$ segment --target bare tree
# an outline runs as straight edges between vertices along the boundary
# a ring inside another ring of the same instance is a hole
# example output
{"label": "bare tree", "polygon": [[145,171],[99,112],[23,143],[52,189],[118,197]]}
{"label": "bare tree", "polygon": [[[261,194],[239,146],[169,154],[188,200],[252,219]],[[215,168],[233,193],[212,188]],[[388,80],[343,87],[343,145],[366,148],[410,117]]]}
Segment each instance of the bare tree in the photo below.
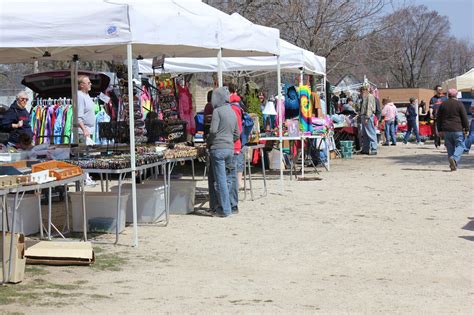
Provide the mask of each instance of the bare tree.
{"label": "bare tree", "polygon": [[414,87],[429,86],[433,78],[440,74],[435,72],[441,49],[445,44],[445,37],[449,32],[449,22],[447,17],[439,15],[437,11],[431,11],[425,6],[408,6],[408,7],[400,9],[386,17],[384,22],[391,26],[371,37],[371,50],[369,53],[371,59],[378,63],[378,66],[387,71],[393,79],[395,84],[404,87]]}
{"label": "bare tree", "polygon": [[237,12],[256,23],[280,29],[281,37],[298,46],[313,52],[328,59],[327,66],[327,71],[330,77],[332,73],[337,75],[355,66],[350,53],[355,45],[371,34],[381,31],[389,25],[381,23],[383,9],[392,2],[388,0],[367,0],[363,1],[351,0],[251,0],[230,1],[214,0],[207,0],[206,2],[223,10],[228,13]]}
{"label": "bare tree", "polygon": [[474,67],[474,44],[463,41],[453,37],[450,37],[443,41],[443,44],[440,48],[440,52],[437,59],[435,61],[437,65],[432,65],[437,69],[438,77],[447,78],[452,78],[466,72]]}

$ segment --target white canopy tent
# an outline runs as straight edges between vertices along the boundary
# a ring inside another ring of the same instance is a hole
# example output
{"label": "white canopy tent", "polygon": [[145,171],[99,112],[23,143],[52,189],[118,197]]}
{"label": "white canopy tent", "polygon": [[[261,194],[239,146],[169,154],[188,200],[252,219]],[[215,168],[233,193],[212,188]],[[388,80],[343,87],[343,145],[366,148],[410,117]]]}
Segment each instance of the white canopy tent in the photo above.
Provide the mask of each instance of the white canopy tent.
{"label": "white canopy tent", "polygon": [[[308,74],[325,75],[326,71],[326,58],[317,56],[311,52],[298,47],[284,40],[280,39],[280,63],[282,71],[289,72],[299,73],[301,69]],[[163,67],[163,71],[167,73],[188,73],[217,72],[218,68],[218,62],[217,58],[186,58],[178,57],[176,58],[166,58]],[[276,67],[276,57],[259,56],[255,57],[222,57],[222,72],[243,71],[274,71]],[[153,73],[152,63],[151,59],[139,60],[139,72],[148,75]]]}
{"label": "white canopy tent", "polygon": [[451,88],[454,88],[462,92],[469,92],[474,89],[474,68],[472,68],[472,69],[465,73],[461,75],[443,82],[442,86],[445,91],[446,91]]}
{"label": "white canopy tent", "polygon": [[[303,73],[315,75],[323,76],[323,90],[325,87],[326,65],[326,58],[317,55],[307,50],[303,49],[284,40],[280,39],[280,58],[262,56],[252,57],[223,57],[219,65],[219,58],[166,58],[163,67],[163,71],[167,73],[194,73],[217,72],[220,70],[224,72],[241,71],[275,71],[279,62],[278,70],[287,72],[300,73],[301,77],[299,81],[303,82]],[[152,65],[152,60],[139,60],[139,72],[146,75],[150,75],[154,73]],[[281,100],[281,83],[278,81],[278,96]],[[237,17],[239,20],[246,19],[235,13],[230,16]],[[283,175],[281,170],[280,178],[283,182]],[[280,121],[278,126],[282,127],[282,122]],[[282,134],[281,128],[279,133]],[[281,114],[277,115],[281,118]],[[278,106],[279,111],[281,106]],[[280,73],[278,77],[280,80]]]}
{"label": "white canopy tent", "polygon": [[[195,1],[182,1],[160,0],[152,2],[140,1],[130,1],[119,4],[97,0],[84,0],[79,3],[54,0],[21,1],[3,0],[0,4],[0,63],[9,63],[31,61],[46,58],[60,60],[74,60],[78,58],[90,60],[122,60],[126,57],[128,65],[128,98],[133,100],[132,61],[133,56],[153,57],[162,54],[177,56],[192,56],[196,57],[221,55],[223,48],[231,55],[279,54],[278,42],[279,34],[278,30],[269,36],[276,35],[272,40],[275,44],[264,50],[260,50],[230,45],[234,41],[226,39],[226,35],[238,37],[240,33],[226,34],[222,32],[222,20],[193,13],[182,8]],[[129,115],[131,160],[132,172],[136,171],[135,158],[134,115]],[[136,181],[132,181],[134,236],[134,245],[138,247],[138,232],[136,210]],[[72,89],[77,91],[77,66],[76,74]],[[26,7],[33,14],[23,14]],[[133,104],[129,102],[129,110],[133,112]],[[264,39],[255,37],[255,41]],[[179,1],[181,8],[176,7]]]}

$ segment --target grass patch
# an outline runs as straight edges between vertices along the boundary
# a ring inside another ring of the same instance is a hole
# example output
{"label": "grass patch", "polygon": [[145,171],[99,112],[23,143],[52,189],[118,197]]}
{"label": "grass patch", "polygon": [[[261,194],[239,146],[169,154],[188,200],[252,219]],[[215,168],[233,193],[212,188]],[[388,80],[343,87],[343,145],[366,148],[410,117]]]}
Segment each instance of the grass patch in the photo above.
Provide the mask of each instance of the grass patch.
{"label": "grass patch", "polygon": [[120,257],[118,253],[109,253],[107,254],[103,253],[103,254],[96,256],[96,260],[94,264],[90,266],[95,270],[102,271],[120,271],[122,270],[122,266],[126,264],[128,261],[128,259],[124,257]]}
{"label": "grass patch", "polygon": [[101,247],[94,247],[93,250],[95,254],[102,253],[104,252],[104,249]]}
{"label": "grass patch", "polygon": [[16,285],[6,285],[1,287],[0,288],[0,305],[4,305],[11,304],[16,302],[20,302],[23,304],[29,300],[33,300],[39,297],[39,293],[32,292],[28,291],[31,290],[32,286]]}
{"label": "grass patch", "polygon": [[105,295],[101,294],[92,294],[88,295],[90,298],[95,299],[110,299],[110,296]]}
{"label": "grass patch", "polygon": [[27,265],[25,269],[25,274],[28,274],[28,277],[41,276],[50,273],[43,268],[38,266],[31,265]]}
{"label": "grass patch", "polygon": [[[79,284],[64,284],[50,283],[40,277],[29,282],[15,285],[10,284],[0,287],[0,305],[4,305],[18,303],[22,305],[29,306],[36,304],[42,305],[38,303],[45,297],[57,298],[58,299],[76,297],[82,295],[81,293],[71,293],[71,291],[81,289],[82,282]],[[52,301],[52,305],[54,303],[57,301]],[[45,303],[50,305],[51,303]],[[65,291],[67,292],[60,292]]]}

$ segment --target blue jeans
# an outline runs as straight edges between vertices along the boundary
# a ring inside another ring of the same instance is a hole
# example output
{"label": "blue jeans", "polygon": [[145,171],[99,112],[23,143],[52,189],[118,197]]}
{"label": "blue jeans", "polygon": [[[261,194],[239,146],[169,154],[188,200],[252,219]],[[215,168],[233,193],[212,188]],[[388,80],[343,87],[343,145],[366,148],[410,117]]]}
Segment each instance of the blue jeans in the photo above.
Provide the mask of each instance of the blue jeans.
{"label": "blue jeans", "polygon": [[415,121],[408,120],[407,123],[407,131],[404,138],[403,142],[406,143],[407,143],[412,131],[415,135],[416,139],[417,142],[421,142],[418,130],[418,128]]}
{"label": "blue jeans", "polygon": [[459,164],[460,160],[465,148],[464,143],[464,133],[461,131],[457,132],[444,132],[444,137],[445,143],[446,149],[447,147],[448,158],[451,157],[456,161],[456,164]]}
{"label": "blue jeans", "polygon": [[[362,137],[363,141],[362,146],[362,152],[365,153],[370,153],[370,151],[376,152],[377,150],[377,136],[375,127],[374,122],[374,117],[373,115],[369,117],[367,116],[362,117],[361,122],[362,120]],[[368,120],[367,126],[365,123],[364,123],[367,118]]]}
{"label": "blue jeans", "polygon": [[[231,214],[231,209],[229,189],[228,183],[230,183],[230,172],[234,170],[233,163],[233,149],[212,149],[210,152],[210,167],[212,170],[212,175],[208,180],[210,195],[210,199],[214,198],[214,200],[210,202],[211,209],[226,216]],[[214,190],[211,194],[212,188]]]}
{"label": "blue jeans", "polygon": [[234,154],[233,157],[232,164],[232,168],[228,169],[228,183],[230,198],[231,209],[237,209],[238,207],[238,184],[237,175],[238,169],[237,171],[237,166],[239,155],[240,154]]}
{"label": "blue jeans", "polygon": [[465,144],[465,151],[469,151],[473,142],[474,142],[474,119],[472,119],[470,124],[470,128],[468,136],[466,137]]}
{"label": "blue jeans", "polygon": [[396,129],[395,122],[393,121],[385,121],[385,135],[386,141],[385,139],[385,144],[389,144],[389,142],[391,137],[391,141],[395,146],[396,142],[396,138],[395,127]]}

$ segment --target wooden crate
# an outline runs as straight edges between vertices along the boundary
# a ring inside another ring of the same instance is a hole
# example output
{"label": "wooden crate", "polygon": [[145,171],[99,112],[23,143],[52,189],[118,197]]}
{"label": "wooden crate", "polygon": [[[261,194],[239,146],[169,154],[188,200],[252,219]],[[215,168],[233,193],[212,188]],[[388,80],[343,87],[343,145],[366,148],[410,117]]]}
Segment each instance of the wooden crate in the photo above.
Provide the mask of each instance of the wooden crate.
{"label": "wooden crate", "polygon": [[49,170],[49,176],[54,177],[59,180],[76,176],[80,175],[83,173],[81,168],[77,166],[65,162],[57,161],[53,160],[53,161],[44,162],[36,164],[32,166],[32,173],[37,172],[45,170]]}

